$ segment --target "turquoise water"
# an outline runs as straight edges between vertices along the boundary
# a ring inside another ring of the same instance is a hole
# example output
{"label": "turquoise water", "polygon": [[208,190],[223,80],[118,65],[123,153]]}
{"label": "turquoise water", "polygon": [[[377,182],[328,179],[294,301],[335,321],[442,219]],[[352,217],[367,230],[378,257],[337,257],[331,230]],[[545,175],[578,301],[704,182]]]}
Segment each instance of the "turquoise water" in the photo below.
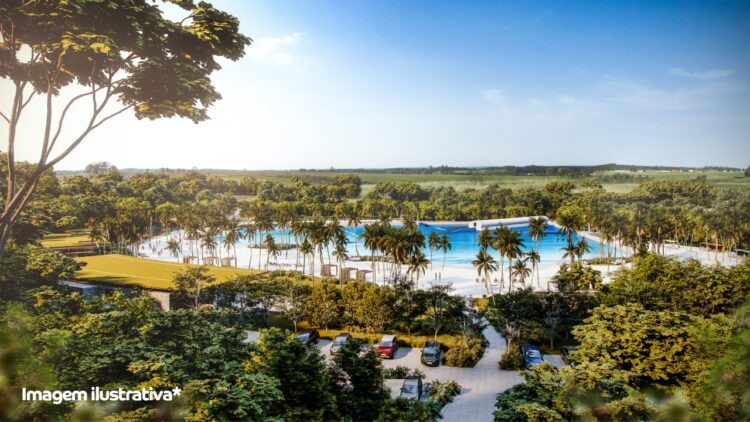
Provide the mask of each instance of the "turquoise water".
{"label": "turquoise water", "polygon": [[[434,231],[441,235],[446,234],[452,245],[445,258],[445,264],[470,265],[478,252],[479,248],[477,239],[479,232],[473,228],[464,226],[441,224],[419,223],[419,230],[424,234],[426,240]],[[551,262],[561,261],[564,252],[560,249],[566,246],[567,241],[565,236],[560,233],[556,227],[549,226],[546,231],[546,235],[541,241],[539,247],[539,253],[542,261]],[[359,236],[364,230],[363,226],[354,227],[345,227],[349,243],[347,247],[350,256],[355,256],[357,247],[361,255],[369,255],[370,253]],[[511,225],[511,229],[521,233],[521,237],[525,244],[524,250],[528,251],[536,246],[534,241],[528,236],[528,225]],[[600,257],[599,242],[588,239],[592,251],[583,258]],[[289,238],[286,230],[276,230],[271,233],[278,243],[287,242]],[[434,251],[433,256],[435,263],[440,263],[443,259],[443,251]],[[423,252],[429,258],[430,250],[426,247]],[[494,258],[499,259],[498,253],[492,250]],[[573,241],[577,242],[580,238],[574,234]],[[606,257],[608,247],[604,244],[604,253]],[[246,246],[247,241],[243,240],[240,246]]]}

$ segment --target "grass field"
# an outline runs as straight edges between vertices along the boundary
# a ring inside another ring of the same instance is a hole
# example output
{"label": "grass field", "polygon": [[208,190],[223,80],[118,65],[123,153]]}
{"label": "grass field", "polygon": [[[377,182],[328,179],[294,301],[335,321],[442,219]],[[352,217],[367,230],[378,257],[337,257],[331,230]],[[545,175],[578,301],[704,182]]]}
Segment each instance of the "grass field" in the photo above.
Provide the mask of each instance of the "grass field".
{"label": "grass field", "polygon": [[[251,176],[261,181],[291,183],[291,177],[299,177],[315,184],[332,182],[338,176],[345,174],[356,174],[362,181],[363,194],[367,194],[377,182],[413,182],[425,187],[451,186],[457,190],[480,189],[493,184],[508,188],[542,187],[548,183],[556,181],[570,181],[578,184],[584,179],[565,176],[504,175],[488,174],[399,173],[386,170],[380,171],[349,172],[329,171],[288,170],[199,170],[203,173],[229,179],[238,179],[244,176]],[[631,174],[648,177],[652,180],[692,180],[699,176],[705,176],[711,184],[721,187],[750,188],[750,177],[744,177],[744,172],[699,171],[694,173],[661,171],[645,171]],[[609,191],[623,193],[631,191],[640,183],[634,180],[633,182],[611,182],[603,183],[603,187]],[[177,171],[168,173],[173,176],[185,175],[184,172]],[[130,176],[137,173],[126,173]]]}
{"label": "grass field", "polygon": [[[76,258],[77,262],[87,262],[84,267],[76,273],[76,279],[114,285],[130,285],[154,289],[170,290],[174,288],[173,277],[175,272],[188,267],[188,264],[174,263],[144,259],[121,255],[113,254]],[[245,274],[258,275],[267,272],[263,271],[235,268],[209,267],[211,273],[220,283],[237,274]]]}
{"label": "grass field", "polygon": [[87,243],[91,241],[87,233],[57,233],[53,234],[46,234],[41,242],[42,246],[50,248],[59,247],[65,247],[76,246],[83,242]]}

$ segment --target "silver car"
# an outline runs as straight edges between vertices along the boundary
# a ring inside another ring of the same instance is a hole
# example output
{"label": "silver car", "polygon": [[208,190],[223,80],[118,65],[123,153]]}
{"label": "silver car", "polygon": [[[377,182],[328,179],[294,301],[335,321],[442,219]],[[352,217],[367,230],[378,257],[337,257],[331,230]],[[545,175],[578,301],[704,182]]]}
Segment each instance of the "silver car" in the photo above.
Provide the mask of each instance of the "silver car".
{"label": "silver car", "polygon": [[423,388],[422,379],[419,377],[407,377],[404,381],[402,386],[399,398],[419,400],[422,394]]}

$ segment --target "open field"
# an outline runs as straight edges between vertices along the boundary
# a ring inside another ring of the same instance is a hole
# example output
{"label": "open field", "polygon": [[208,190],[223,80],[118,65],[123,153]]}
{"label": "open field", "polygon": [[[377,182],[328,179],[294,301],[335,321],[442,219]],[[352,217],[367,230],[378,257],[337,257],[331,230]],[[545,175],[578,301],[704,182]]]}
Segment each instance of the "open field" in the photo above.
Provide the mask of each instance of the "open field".
{"label": "open field", "polygon": [[67,247],[76,246],[83,242],[86,243],[90,242],[89,234],[76,232],[77,233],[53,233],[45,235],[41,242],[42,246],[50,248],[61,247]]}
{"label": "open field", "polygon": [[[554,175],[508,175],[477,172],[472,174],[414,173],[402,173],[395,171],[353,171],[269,170],[198,170],[202,173],[229,179],[238,179],[244,176],[251,176],[261,181],[291,183],[292,177],[299,177],[315,184],[332,182],[336,177],[345,174],[356,174],[362,181],[363,194],[368,193],[377,182],[414,182],[426,188],[444,186],[450,186],[458,190],[479,189],[494,184],[509,188],[541,187],[551,182],[568,181],[579,183],[588,178]],[[646,177],[650,180],[692,180],[699,176],[705,176],[711,184],[721,187],[750,188],[750,177],[744,177],[744,172],[700,171],[692,172],[647,171],[643,172],[624,172],[639,177]],[[632,191],[641,182],[634,180],[622,182],[604,182],[603,187],[609,191],[621,193]],[[176,171],[167,173],[174,176],[184,175],[185,172]],[[617,172],[599,172],[598,175],[613,174]],[[126,177],[137,173],[125,173]]]}
{"label": "open field", "polygon": [[[185,264],[167,262],[144,259],[121,255],[112,254],[77,258],[77,262],[84,262],[88,264],[76,273],[76,279],[114,285],[130,285],[154,289],[170,290],[174,288],[173,279],[174,273],[190,266]],[[263,271],[235,268],[209,267],[211,273],[219,283],[237,274],[245,274],[258,275],[267,272]]]}

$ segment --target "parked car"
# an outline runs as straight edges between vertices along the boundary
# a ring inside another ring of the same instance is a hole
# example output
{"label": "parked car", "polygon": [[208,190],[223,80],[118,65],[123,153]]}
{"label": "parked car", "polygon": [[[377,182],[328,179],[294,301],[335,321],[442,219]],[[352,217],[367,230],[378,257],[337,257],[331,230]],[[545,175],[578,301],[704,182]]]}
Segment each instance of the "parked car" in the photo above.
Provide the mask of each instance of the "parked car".
{"label": "parked car", "polygon": [[398,349],[397,338],[395,335],[384,335],[377,347],[377,349],[379,356],[384,358],[393,359],[395,355],[396,350]]}
{"label": "parked car", "polygon": [[333,341],[330,347],[330,355],[334,355],[338,354],[346,343],[352,340],[352,336],[347,333],[339,333]]}
{"label": "parked car", "polygon": [[419,400],[422,394],[423,388],[422,379],[419,377],[411,376],[406,378],[405,378],[401,389],[399,397],[401,398],[408,399]]}
{"label": "parked car", "polygon": [[295,337],[302,342],[307,345],[312,344],[317,344],[319,341],[319,332],[316,330],[310,330],[299,333]]}
{"label": "parked car", "polygon": [[574,366],[576,362],[571,361],[571,356],[576,350],[577,352],[577,347],[575,346],[563,346],[561,349],[561,358],[565,364],[572,366]]}
{"label": "parked car", "polygon": [[537,346],[529,344],[525,344],[521,347],[521,351],[525,362],[525,366],[528,368],[535,365],[542,364],[543,360],[542,354],[540,350]]}
{"label": "parked car", "polygon": [[439,343],[436,341],[429,341],[424,344],[422,351],[421,358],[421,363],[428,366],[439,366],[441,359],[441,353]]}

